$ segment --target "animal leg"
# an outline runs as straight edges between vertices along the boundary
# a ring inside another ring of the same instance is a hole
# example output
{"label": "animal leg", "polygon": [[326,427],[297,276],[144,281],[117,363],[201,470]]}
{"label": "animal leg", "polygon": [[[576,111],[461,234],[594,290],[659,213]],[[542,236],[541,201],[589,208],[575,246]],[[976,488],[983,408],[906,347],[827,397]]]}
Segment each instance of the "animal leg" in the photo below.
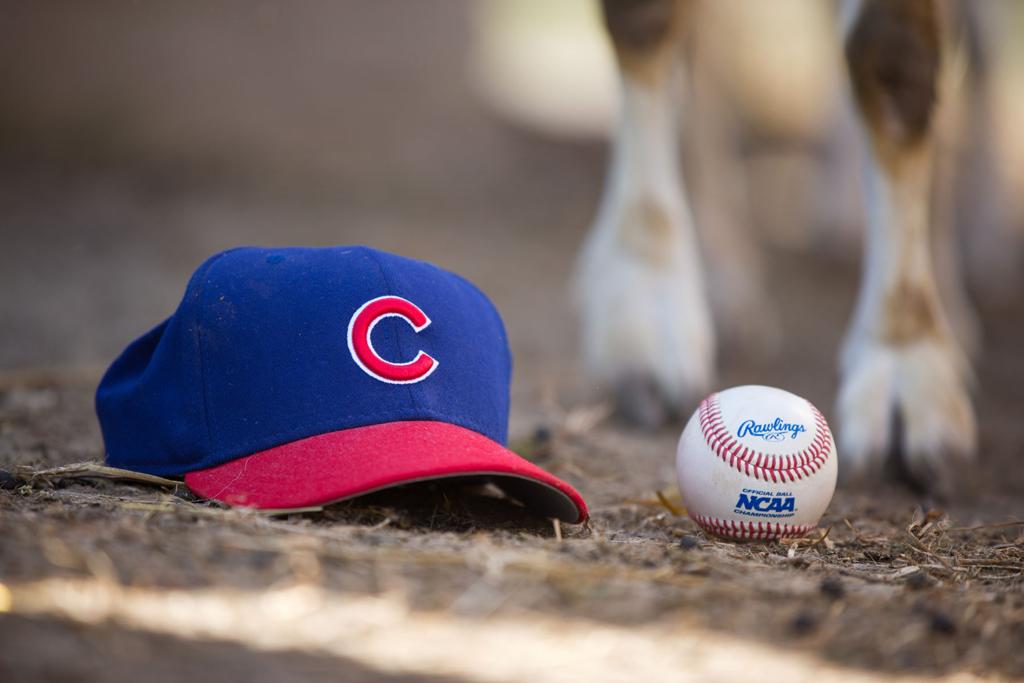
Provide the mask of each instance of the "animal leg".
{"label": "animal leg", "polygon": [[844,477],[855,478],[880,470],[888,454],[896,452],[910,481],[939,494],[951,492],[954,462],[973,457],[976,435],[974,416],[967,389],[968,362],[956,343],[938,294],[929,241],[929,196],[934,155],[934,124],[943,37],[934,0],[866,0],[861,3],[846,43],[846,56],[853,92],[870,150],[864,172],[867,223],[864,268],[857,306],[843,351],[838,411],[840,420],[839,449]]}
{"label": "animal leg", "polygon": [[639,424],[656,425],[709,389],[714,365],[714,334],[705,294],[701,264],[689,206],[683,188],[677,140],[679,43],[689,4],[681,0],[603,0],[603,11],[621,72],[622,114],[614,137],[603,199],[581,254],[575,288],[581,311],[584,358],[592,375],[614,388],[621,413]]}

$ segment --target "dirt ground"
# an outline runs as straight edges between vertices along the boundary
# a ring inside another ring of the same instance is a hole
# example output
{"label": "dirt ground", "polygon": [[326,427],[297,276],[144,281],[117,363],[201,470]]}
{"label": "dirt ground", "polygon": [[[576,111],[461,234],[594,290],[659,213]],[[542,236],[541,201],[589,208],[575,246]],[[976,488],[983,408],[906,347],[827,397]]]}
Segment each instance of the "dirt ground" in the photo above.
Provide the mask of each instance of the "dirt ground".
{"label": "dirt ground", "polygon": [[[1024,439],[1024,299],[998,305],[979,302],[987,343],[978,363],[979,467],[964,475],[956,500],[940,504],[893,485],[838,492],[817,533],[793,544],[731,544],[709,538],[677,509],[672,460],[681,424],[650,434],[607,419],[600,396],[581,374],[567,286],[575,253],[594,209],[603,175],[603,147],[537,138],[495,121],[454,77],[466,27],[436,19],[437,35],[376,65],[393,79],[337,125],[362,132],[345,138],[345,153],[305,175],[292,164],[285,177],[203,159],[68,158],[26,141],[0,167],[0,471],[21,471],[103,458],[91,397],[101,370],[125,343],[171,312],[192,269],[213,251],[233,245],[364,243],[435,262],[477,281],[504,314],[516,360],[511,429],[513,448],[579,487],[594,513],[589,525],[556,529],[478,484],[427,485],[394,491],[308,513],[271,518],[194,501],[186,491],[97,479],[0,480],[0,681],[234,680],[307,681],[733,680],[756,675],[793,680],[1024,680],[1024,467],[1019,466]],[[768,296],[778,304],[786,341],[777,356],[757,357],[726,348],[720,361],[720,386],[766,382],[807,396],[832,417],[836,352],[856,291],[856,258],[768,250]],[[416,137],[412,153],[403,147],[401,135]]]}

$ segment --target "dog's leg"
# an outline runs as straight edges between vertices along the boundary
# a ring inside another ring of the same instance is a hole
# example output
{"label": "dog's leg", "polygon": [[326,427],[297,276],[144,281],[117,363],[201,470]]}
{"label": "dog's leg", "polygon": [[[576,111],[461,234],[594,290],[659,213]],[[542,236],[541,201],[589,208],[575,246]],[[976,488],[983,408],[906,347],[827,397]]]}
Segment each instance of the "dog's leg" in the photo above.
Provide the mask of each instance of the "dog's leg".
{"label": "dog's leg", "polygon": [[690,210],[683,190],[677,144],[679,42],[687,8],[685,0],[603,0],[604,16],[620,67],[622,86],[622,114],[614,139],[604,195],[580,259],[576,289],[581,308],[584,357],[591,374],[614,387],[621,411],[635,422],[654,425],[708,388],[713,370],[714,340]]}
{"label": "dog's leg", "polygon": [[917,483],[937,493],[949,492],[953,460],[972,456],[975,445],[975,421],[966,386],[967,361],[958,348],[938,296],[929,242],[929,192],[932,173],[935,109],[941,59],[941,30],[934,0],[865,0],[859,7],[846,42],[846,56],[852,87],[870,149],[865,175],[867,230],[864,269],[857,307],[842,358],[842,382],[838,402],[840,429],[839,451],[845,476],[854,477],[880,469],[886,455],[896,451],[907,473]]}

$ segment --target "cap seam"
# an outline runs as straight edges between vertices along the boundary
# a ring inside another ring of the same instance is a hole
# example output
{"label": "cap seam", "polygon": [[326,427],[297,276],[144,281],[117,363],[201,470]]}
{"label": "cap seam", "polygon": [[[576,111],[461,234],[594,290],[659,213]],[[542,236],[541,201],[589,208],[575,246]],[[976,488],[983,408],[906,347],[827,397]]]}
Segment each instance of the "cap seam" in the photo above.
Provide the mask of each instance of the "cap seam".
{"label": "cap seam", "polygon": [[[369,249],[368,253],[377,267],[383,280],[388,294],[396,296],[395,290],[388,277],[383,265],[373,249]],[[407,390],[410,402],[413,407],[417,408],[419,403],[416,399],[415,392],[410,384],[406,384],[405,389]],[[399,353],[400,357],[406,357],[400,335],[395,334],[394,337]]]}
{"label": "cap seam", "polygon": [[198,348],[199,366],[203,405],[203,416],[206,432],[208,453],[214,451],[214,441],[212,423],[210,416],[210,409],[209,390],[206,373],[206,346],[203,342],[204,330],[201,317],[205,310],[204,300],[206,293],[207,278],[214,264],[221,260],[226,255],[240,248],[240,247],[224,251],[209,260],[202,272],[198,274],[197,309],[195,314],[196,328],[196,344]]}

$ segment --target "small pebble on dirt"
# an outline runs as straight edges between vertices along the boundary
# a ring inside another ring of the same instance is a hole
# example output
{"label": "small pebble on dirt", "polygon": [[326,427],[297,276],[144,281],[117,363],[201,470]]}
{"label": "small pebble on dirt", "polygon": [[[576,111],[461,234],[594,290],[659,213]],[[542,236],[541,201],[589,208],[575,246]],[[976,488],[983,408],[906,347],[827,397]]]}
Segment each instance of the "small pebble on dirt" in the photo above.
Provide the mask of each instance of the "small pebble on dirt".
{"label": "small pebble on dirt", "polygon": [[13,490],[19,487],[25,483],[7,471],[0,470],[0,490]]}
{"label": "small pebble on dirt", "polygon": [[546,425],[538,425],[533,432],[533,440],[538,444],[542,444],[550,442],[552,438],[552,430]]}
{"label": "small pebble on dirt", "polygon": [[814,616],[806,612],[800,612],[791,620],[790,628],[794,635],[799,636],[805,636],[814,632],[818,626],[818,621]]}
{"label": "small pebble on dirt", "polygon": [[832,600],[837,600],[843,597],[845,593],[845,589],[843,583],[836,577],[830,577],[823,578],[820,584],[819,588],[822,594]]}
{"label": "small pebble on dirt", "polygon": [[553,438],[554,436],[552,429],[543,423],[535,427],[529,439],[520,444],[517,451],[529,460],[536,461],[544,461],[549,459],[552,455]]}
{"label": "small pebble on dirt", "polygon": [[692,536],[683,536],[680,540],[678,544],[681,549],[686,550],[691,550],[699,547],[700,543],[699,543],[698,539]]}
{"label": "small pebble on dirt", "polygon": [[921,590],[930,586],[932,581],[929,575],[921,571],[908,575],[905,582],[907,587],[912,590]]}
{"label": "small pebble on dirt", "polygon": [[950,636],[956,634],[957,627],[954,621],[946,614],[939,612],[933,612],[930,616],[930,628],[932,632],[941,635]]}

